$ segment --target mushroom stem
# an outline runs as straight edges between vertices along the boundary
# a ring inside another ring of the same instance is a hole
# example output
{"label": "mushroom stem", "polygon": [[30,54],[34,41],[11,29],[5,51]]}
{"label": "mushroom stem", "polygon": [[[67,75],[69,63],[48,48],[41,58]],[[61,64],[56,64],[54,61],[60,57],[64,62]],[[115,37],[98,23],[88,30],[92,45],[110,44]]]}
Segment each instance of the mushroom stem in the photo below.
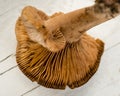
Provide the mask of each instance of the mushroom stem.
{"label": "mushroom stem", "polygon": [[[95,26],[111,19],[119,15],[120,15],[120,3],[119,1],[115,1],[115,0],[111,2],[111,0],[96,0],[96,4],[92,6],[81,9],[79,9],[75,11],[69,13],[63,14],[60,15],[49,19],[46,22],[45,20],[45,25],[47,29],[49,32],[53,32],[57,29],[59,29],[62,33],[64,36],[66,40],[66,41],[70,42],[74,42],[80,39],[80,36],[85,32],[91,28]],[[105,2],[99,2],[101,1],[107,1]]]}

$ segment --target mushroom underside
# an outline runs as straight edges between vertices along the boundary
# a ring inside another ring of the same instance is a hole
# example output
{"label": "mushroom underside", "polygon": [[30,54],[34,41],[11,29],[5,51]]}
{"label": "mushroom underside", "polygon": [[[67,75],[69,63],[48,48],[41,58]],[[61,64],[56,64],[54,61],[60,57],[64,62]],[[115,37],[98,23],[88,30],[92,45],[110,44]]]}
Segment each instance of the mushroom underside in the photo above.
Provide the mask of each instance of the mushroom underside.
{"label": "mushroom underside", "polygon": [[26,42],[18,42],[17,50],[16,54],[16,58],[18,65],[20,69],[27,77],[33,81],[35,81],[39,84],[49,88],[60,89],[66,89],[64,88],[68,85],[70,88],[74,89],[73,88],[79,87],[86,83],[94,74],[97,71],[100,61],[104,48],[104,43],[100,40],[98,39],[96,40],[90,36],[86,34],[83,34],[80,39],[79,41],[72,43],[67,43],[65,46],[65,48],[57,52],[52,52],[42,46],[36,42],[34,42],[30,40]]}

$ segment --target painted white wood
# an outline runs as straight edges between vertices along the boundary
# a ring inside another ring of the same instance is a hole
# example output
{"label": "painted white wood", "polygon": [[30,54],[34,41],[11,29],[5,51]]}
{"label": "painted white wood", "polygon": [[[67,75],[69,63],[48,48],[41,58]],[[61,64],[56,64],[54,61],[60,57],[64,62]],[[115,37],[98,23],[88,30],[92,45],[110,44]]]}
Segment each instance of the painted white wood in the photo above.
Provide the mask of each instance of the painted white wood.
{"label": "painted white wood", "polygon": [[5,61],[0,63],[0,75],[4,74],[5,72],[14,66],[18,65],[16,64],[16,60],[14,55],[10,55],[10,57],[5,60]]}
{"label": "painted white wood", "polygon": [[24,6],[18,6],[16,10],[16,8],[11,10],[3,15],[1,16],[0,17],[0,23],[1,21],[0,28],[0,46],[1,44],[0,51],[1,55],[0,56],[0,60],[1,60],[7,56],[11,54],[15,54],[16,47],[16,43],[15,30],[15,24],[17,19],[20,14],[21,10],[23,7]]}
{"label": "painted white wood", "polygon": [[111,48],[110,47],[115,45],[119,43],[120,41],[120,16],[119,16],[115,18],[106,22],[95,27],[89,30],[88,33],[89,34],[94,37],[97,38],[99,38],[105,42],[105,49]]}
{"label": "painted white wood", "polygon": [[0,0],[0,16],[10,11],[11,10],[15,9],[16,8],[21,4],[24,3],[22,0]]}
{"label": "painted white wood", "polygon": [[21,71],[17,68],[15,68],[11,70],[3,75],[0,76],[0,96],[22,96],[20,95],[31,89],[35,87],[36,85],[37,87],[37,84],[32,82],[29,80],[28,79],[28,78],[23,75]]}
{"label": "painted white wood", "polygon": [[26,0],[25,3],[26,5],[30,5],[34,6],[39,9],[45,11],[46,13],[51,15],[52,14],[56,12],[64,12],[64,13],[74,10],[85,7],[85,6],[89,6],[93,4],[94,4],[93,0],[84,0],[86,1],[80,0],[75,1],[77,0],[53,0],[55,1],[51,0],[45,0],[47,1],[41,0]]}
{"label": "painted white wood", "polygon": [[[88,6],[94,3],[93,0],[84,0],[86,1],[80,0],[54,0],[56,1],[50,0],[0,0],[0,54],[0,96],[92,96],[120,96],[120,90],[119,92],[120,86],[120,63],[119,65],[120,57],[120,50],[119,52],[120,47],[119,42],[120,44],[120,16],[96,27],[95,27],[88,31],[88,33],[96,38],[100,38],[104,41],[106,46],[105,47],[106,51],[103,56],[102,59],[98,72],[92,78],[88,83],[81,87],[73,90],[67,88],[64,90],[58,90],[50,89],[42,87],[42,86],[38,87],[38,84],[34,83],[31,82],[28,78],[24,76],[20,70],[16,67],[15,54],[16,46],[17,44],[14,30],[15,24],[16,21],[23,7],[28,5],[35,6],[35,7],[44,11],[48,14],[50,15],[56,12],[60,11],[65,13],[73,10],[87,6]],[[7,55],[8,56],[11,55],[10,57],[6,59]]]}
{"label": "painted white wood", "polygon": [[[16,43],[15,30],[15,24],[17,19],[20,15],[21,10],[23,9],[24,5],[21,5],[19,6],[15,9],[11,10],[3,15],[1,16],[0,17],[1,24],[0,25],[0,30],[1,28],[0,33],[0,46],[1,44],[0,49],[0,54],[1,52],[0,59],[0,74],[6,72],[4,71],[8,70],[18,64],[16,64],[15,56],[17,41]],[[5,58],[6,60],[5,62],[1,62],[4,61]],[[7,59],[6,57],[11,57]]]}

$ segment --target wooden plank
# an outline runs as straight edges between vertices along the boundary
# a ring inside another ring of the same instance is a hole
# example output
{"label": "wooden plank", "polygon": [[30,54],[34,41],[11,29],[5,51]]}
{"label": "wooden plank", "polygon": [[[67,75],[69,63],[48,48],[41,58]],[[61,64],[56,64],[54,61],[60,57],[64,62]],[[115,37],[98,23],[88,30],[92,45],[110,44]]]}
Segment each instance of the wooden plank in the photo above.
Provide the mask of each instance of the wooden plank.
{"label": "wooden plank", "polygon": [[1,62],[0,63],[0,75],[2,75],[10,70],[11,69],[16,67],[14,66],[17,66],[15,57],[16,56],[12,55],[10,57]]}
{"label": "wooden plank", "polygon": [[118,17],[117,17],[114,19],[108,21],[93,28],[88,31],[87,33],[96,38],[98,38],[104,41],[105,43],[105,47],[106,49],[112,46],[118,44],[116,43],[120,42],[119,33],[120,35],[119,29],[120,31],[120,16]]}
{"label": "wooden plank", "polygon": [[11,54],[15,54],[16,47],[16,43],[15,28],[15,24],[17,19],[20,14],[21,10],[23,7],[23,5],[19,6],[15,9],[13,10],[12,10],[1,16],[0,17],[1,24],[0,27],[1,31],[0,29],[0,46],[1,44],[0,51],[1,55],[0,56],[0,61],[5,58]]}
{"label": "wooden plank", "polygon": [[92,5],[93,3],[94,5],[94,1],[92,0],[84,0],[86,1],[81,0],[77,0],[77,2],[73,0],[53,0],[55,1],[51,0],[47,0],[47,2],[46,2],[43,0],[31,0],[27,1],[27,0],[25,2],[26,5],[31,5],[39,9],[44,11],[48,14],[50,15],[55,13],[56,12],[65,12],[63,13],[69,12],[73,10],[74,10],[88,6]]}
{"label": "wooden plank", "polygon": [[111,27],[113,28],[111,32],[110,30],[110,32],[104,39],[104,40],[106,43],[106,48],[109,49],[110,47],[120,43],[120,16],[117,18],[113,20],[117,22],[113,25],[115,27],[110,26],[108,26],[108,29],[111,29]]}
{"label": "wooden plank", "polygon": [[[71,96],[69,95],[64,94],[67,92],[65,90],[61,90],[53,89],[46,88],[41,86],[42,87],[37,88],[31,92],[28,93],[21,96],[41,96],[39,95],[44,96]],[[75,96],[76,96],[76,95],[75,94]]]}
{"label": "wooden plank", "polygon": [[17,68],[15,68],[11,70],[3,75],[0,76],[0,87],[1,85],[0,90],[0,96],[19,96],[29,90],[35,87],[36,85],[37,87],[37,84],[32,82],[26,77],[22,74],[22,72]]}
{"label": "wooden plank", "polygon": [[102,91],[98,91],[94,93],[96,94],[93,96],[120,96],[120,90],[119,92],[120,88],[120,79],[118,80],[117,80],[113,82],[112,82],[105,87],[100,90]]}
{"label": "wooden plank", "polygon": [[8,12],[9,12],[9,10],[17,8],[19,5],[23,3],[23,1],[17,0],[0,0],[0,16]]}

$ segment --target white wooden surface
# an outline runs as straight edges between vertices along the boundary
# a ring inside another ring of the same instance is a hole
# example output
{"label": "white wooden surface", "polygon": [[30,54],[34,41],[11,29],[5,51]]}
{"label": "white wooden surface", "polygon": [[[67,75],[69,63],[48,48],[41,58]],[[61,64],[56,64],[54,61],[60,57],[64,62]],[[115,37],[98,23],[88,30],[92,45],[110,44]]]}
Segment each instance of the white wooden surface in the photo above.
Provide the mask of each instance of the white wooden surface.
{"label": "white wooden surface", "polygon": [[21,11],[24,6],[31,5],[36,7],[44,11],[50,15],[51,14],[58,11],[67,12],[90,5],[94,3],[93,0],[0,0],[0,96],[120,96],[120,16],[111,20],[92,29],[88,31],[88,33],[96,38],[101,38],[105,43],[105,51],[102,57],[101,63],[99,69],[95,75],[90,79],[88,83],[81,87],[73,90],[67,88],[64,90],[58,90],[45,88],[41,86],[34,82],[32,82],[22,74],[22,73],[17,66],[15,58],[16,43],[16,39],[14,29],[16,20],[20,14]]}

